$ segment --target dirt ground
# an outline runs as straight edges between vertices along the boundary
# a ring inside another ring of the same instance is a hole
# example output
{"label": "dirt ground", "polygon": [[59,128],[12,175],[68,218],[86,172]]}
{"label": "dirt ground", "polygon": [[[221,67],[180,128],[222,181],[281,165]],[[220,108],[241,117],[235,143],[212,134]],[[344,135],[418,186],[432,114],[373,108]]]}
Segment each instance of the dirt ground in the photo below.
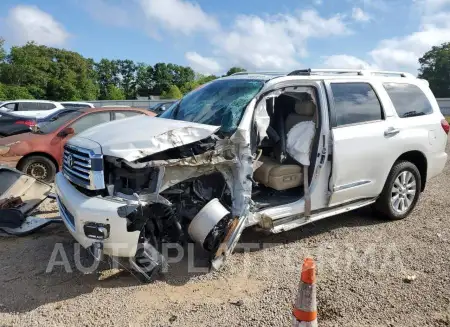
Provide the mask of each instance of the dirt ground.
{"label": "dirt ground", "polygon": [[[241,246],[220,272],[208,273],[187,269],[194,264],[197,268],[202,266],[202,256],[171,265],[170,270],[162,279],[152,284],[142,284],[131,274],[124,270],[110,269],[106,262],[100,273],[85,274],[75,269],[74,254],[77,246],[63,226],[54,225],[25,238],[5,237],[0,238],[0,326],[290,326],[290,308],[295,295],[302,258],[306,255],[314,255],[318,264],[318,306],[320,326],[450,326],[450,224],[449,205],[450,165],[446,166],[444,174],[428,183],[427,188],[413,214],[403,221],[389,222],[376,217],[368,208],[331,218],[288,232],[276,235],[269,235],[251,230],[244,232]],[[55,244],[62,244],[73,272],[66,272],[62,266],[56,266],[51,273],[46,271]],[[54,202],[49,200],[40,207],[40,216],[50,217],[58,215]]]}

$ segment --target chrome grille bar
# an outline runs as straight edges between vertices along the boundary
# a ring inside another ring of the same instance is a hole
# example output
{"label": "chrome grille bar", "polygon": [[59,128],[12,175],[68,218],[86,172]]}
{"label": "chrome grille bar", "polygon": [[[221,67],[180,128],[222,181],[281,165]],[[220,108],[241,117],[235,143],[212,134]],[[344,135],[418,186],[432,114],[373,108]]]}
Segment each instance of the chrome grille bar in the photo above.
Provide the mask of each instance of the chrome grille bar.
{"label": "chrome grille bar", "polygon": [[77,185],[90,190],[99,190],[105,188],[103,166],[103,156],[96,154],[90,150],[77,147],[72,145],[66,144],[64,150],[62,172],[68,180]]}

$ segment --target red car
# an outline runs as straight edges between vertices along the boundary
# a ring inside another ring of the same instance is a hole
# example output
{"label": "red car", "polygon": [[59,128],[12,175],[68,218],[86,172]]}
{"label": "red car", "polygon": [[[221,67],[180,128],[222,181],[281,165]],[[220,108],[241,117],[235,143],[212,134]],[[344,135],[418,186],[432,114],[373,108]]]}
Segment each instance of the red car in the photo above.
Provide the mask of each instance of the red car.
{"label": "red car", "polygon": [[73,136],[82,132],[87,129],[100,124],[114,120],[121,119],[137,115],[155,116],[150,110],[134,108],[88,108],[82,109],[60,116],[56,119],[41,126],[33,132],[16,135],[0,139],[0,165],[4,165],[18,169],[35,178],[48,182],[52,182],[56,173],[60,168],[62,164],[62,157],[65,143]]}

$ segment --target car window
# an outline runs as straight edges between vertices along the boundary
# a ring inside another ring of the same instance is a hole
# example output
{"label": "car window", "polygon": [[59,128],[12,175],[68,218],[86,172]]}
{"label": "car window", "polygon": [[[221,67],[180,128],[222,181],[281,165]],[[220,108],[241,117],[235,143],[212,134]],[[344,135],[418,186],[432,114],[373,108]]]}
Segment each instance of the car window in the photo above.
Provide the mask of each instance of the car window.
{"label": "car window", "polygon": [[54,109],[57,107],[52,103],[40,103],[40,105],[43,111],[44,110],[49,110]]}
{"label": "car window", "polygon": [[379,100],[371,85],[367,83],[331,83],[331,87],[334,99],[334,105],[336,117],[336,125],[339,126],[380,120],[383,119],[383,111]]}
{"label": "car window", "polygon": [[392,101],[394,106],[397,113],[400,118],[405,118],[419,116],[429,114],[433,112],[431,104],[426,96],[423,92],[418,86],[410,84],[402,83],[384,83],[383,85]]}
{"label": "car window", "polygon": [[118,120],[126,118],[131,117],[138,115],[140,115],[142,114],[141,112],[131,111],[114,111],[115,118],[113,119]]}
{"label": "car window", "polygon": [[92,113],[82,117],[78,120],[74,122],[71,126],[74,130],[76,134],[80,133],[94,126],[110,121],[110,112],[101,112],[97,113]]}
{"label": "car window", "polygon": [[38,124],[38,129],[39,127],[38,133],[41,134],[46,134],[51,133],[55,131],[59,128],[63,126],[70,121],[74,119],[82,114],[82,112],[76,111],[67,111],[69,112],[64,112],[59,114],[56,118],[49,121],[42,122]]}
{"label": "car window", "polygon": [[15,103],[11,103],[7,104],[3,106],[2,107],[12,110],[16,109],[15,108],[16,103],[15,105]]}
{"label": "car window", "polygon": [[20,102],[18,105],[18,111],[38,111],[43,109],[39,106],[39,103],[29,102]]}

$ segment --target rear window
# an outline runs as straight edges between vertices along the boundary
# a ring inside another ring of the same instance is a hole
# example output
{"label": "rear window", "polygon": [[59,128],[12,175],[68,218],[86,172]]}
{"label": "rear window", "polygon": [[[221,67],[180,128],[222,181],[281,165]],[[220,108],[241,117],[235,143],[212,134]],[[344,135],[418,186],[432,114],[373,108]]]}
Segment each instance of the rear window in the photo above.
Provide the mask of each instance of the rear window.
{"label": "rear window", "polygon": [[50,110],[56,108],[56,106],[54,104],[50,103],[39,103],[39,107],[43,110]]}
{"label": "rear window", "polygon": [[431,104],[426,96],[423,92],[418,86],[410,84],[402,83],[384,83],[383,85],[392,101],[394,106],[397,113],[400,118],[405,118],[418,116],[430,114],[433,112]]}

